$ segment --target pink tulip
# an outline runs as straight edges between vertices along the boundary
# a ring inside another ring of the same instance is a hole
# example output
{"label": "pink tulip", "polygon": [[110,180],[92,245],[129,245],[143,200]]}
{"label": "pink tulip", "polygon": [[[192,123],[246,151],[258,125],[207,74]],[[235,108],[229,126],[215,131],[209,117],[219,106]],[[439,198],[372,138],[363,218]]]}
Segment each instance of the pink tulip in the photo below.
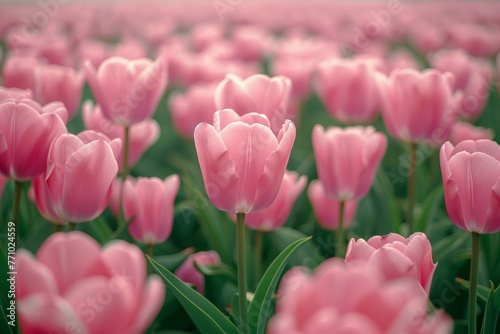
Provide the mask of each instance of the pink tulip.
{"label": "pink tulip", "polygon": [[199,123],[204,122],[212,122],[214,113],[217,110],[214,101],[214,95],[216,84],[212,83],[201,83],[188,86],[187,91],[183,94],[173,94],[169,100],[169,105],[174,125],[177,131],[186,138],[193,138],[194,130]]}
{"label": "pink tulip", "polygon": [[23,98],[32,98],[32,94],[30,90],[26,90],[15,88],[7,88],[0,86],[0,102],[6,99],[11,98],[15,99],[16,100]]}
{"label": "pink tulip", "polygon": [[200,252],[189,255],[187,258],[175,272],[175,275],[181,280],[186,283],[192,284],[200,294],[204,294],[205,288],[205,279],[202,273],[201,273],[196,269],[195,264],[202,265],[217,264],[221,263],[219,255],[214,251],[208,251],[204,252]]}
{"label": "pink tulip", "polygon": [[62,102],[67,109],[69,118],[72,118],[78,110],[80,103],[84,80],[83,73],[80,73],[69,67],[53,65],[40,65],[35,72],[35,95],[37,100],[44,104],[57,101]]}
{"label": "pink tulip", "polygon": [[481,140],[475,141],[467,140],[459,143],[454,147],[450,142],[446,142],[441,148],[440,155],[441,169],[444,187],[446,208],[451,221],[460,228],[470,232],[482,233],[495,233],[500,231],[500,145],[490,140]]}
{"label": "pink tulip", "polygon": [[464,122],[458,122],[454,125],[453,125],[450,137],[450,141],[453,145],[457,145],[459,142],[467,140],[474,140],[474,141],[482,139],[487,139],[492,140],[494,137],[494,133],[492,129],[485,128],[481,127],[476,127],[470,123]]}
{"label": "pink tulip", "polygon": [[45,174],[41,174],[41,175],[33,179],[31,185],[28,192],[28,196],[32,202],[34,202],[40,214],[48,221],[55,224],[62,225],[67,225],[68,221],[64,218],[59,216],[56,212],[53,204],[50,199],[50,195],[49,190],[45,181]]}
{"label": "pink tulip", "polygon": [[416,280],[428,294],[431,286],[432,280],[437,264],[433,263],[431,245],[425,234],[421,233],[414,233],[408,239],[394,233],[383,236],[375,236],[366,241],[362,239],[355,240],[351,239],[348,246],[345,261],[348,266],[360,263],[366,266],[373,266],[379,268],[384,278],[388,280],[399,279],[403,277],[407,277]]}
{"label": "pink tulip", "polygon": [[69,134],[63,134],[55,139],[50,149],[47,162],[47,169],[45,180],[49,193],[49,197],[55,212],[60,218],[73,223],[88,221],[93,219],[100,215],[107,205],[110,197],[112,183],[118,171],[116,157],[121,149],[121,139],[115,139],[110,141],[108,137],[95,131],[87,130],[77,135]]}
{"label": "pink tulip", "polygon": [[274,317],[270,320],[267,330],[268,334],[316,334],[320,333],[359,334],[373,333],[380,334],[420,333],[433,334],[452,333],[452,320],[441,311],[429,316],[427,310],[427,296],[416,281],[412,279],[404,279],[388,282],[381,278],[377,267],[347,267],[338,259],[329,259],[324,262],[310,275],[294,268],[284,276],[279,288],[279,296]]}
{"label": "pink tulip", "polygon": [[313,147],[319,179],[322,183],[327,194],[338,201],[347,201],[360,199],[366,195],[371,187],[377,169],[385,153],[387,145],[387,139],[384,134],[375,131],[374,127],[349,127],[344,129],[336,127],[331,127],[326,130],[320,125],[316,125],[313,130],[312,137]]}
{"label": "pink tulip", "polygon": [[[129,145],[128,166],[130,167],[135,165],[145,151],[155,143],[156,143],[159,137],[160,128],[157,122],[152,119],[147,119],[138,123],[131,125],[129,129]],[[111,139],[119,138],[124,142],[124,131],[123,127],[112,123],[109,119],[105,118],[99,106],[93,106],[91,101],[86,101],[82,107],[82,113],[84,124],[86,129],[93,130],[104,134]],[[123,166],[123,151],[122,149],[117,157],[119,171]]]}
{"label": "pink tulip", "polygon": [[220,82],[215,92],[215,105],[218,110],[229,108],[234,110],[240,115],[251,113],[265,114],[269,120],[274,133],[278,134],[283,124],[287,118],[287,110],[290,98],[291,88],[291,82],[288,78],[281,76],[271,78],[262,74],[255,74],[243,80],[243,79],[235,75],[228,74],[224,80]]}
{"label": "pink tulip", "polygon": [[33,57],[11,56],[6,59],[2,69],[3,85],[8,88],[12,88],[27,89],[34,91],[35,85],[35,69],[39,66],[40,62],[37,58]]}
{"label": "pink tulip", "polygon": [[10,98],[0,102],[0,173],[12,179],[19,181],[26,181],[35,177],[45,172],[48,153],[51,143],[57,136],[66,132],[66,127],[64,121],[66,115],[66,111],[61,103],[53,103],[43,106],[30,99],[24,98],[17,100]]}
{"label": "pink tulip", "polygon": [[296,57],[283,57],[281,58],[276,58],[272,64],[272,70],[273,74],[287,77],[291,80],[293,97],[304,98],[310,94],[311,86],[311,78],[316,67],[317,63],[313,60],[307,60]]}
{"label": "pink tulip", "polygon": [[160,58],[154,62],[145,58],[131,61],[118,57],[112,57],[103,62],[100,66],[97,72],[89,61],[85,63],[85,72],[89,85],[93,92],[94,96],[102,111],[104,116],[116,124],[127,126],[137,123],[151,117],[154,113],[165,88],[167,80],[166,66]]}
{"label": "pink tulip", "polygon": [[375,71],[364,61],[360,60],[354,60],[338,59],[334,58],[323,62],[318,67],[318,81],[317,88],[319,96],[325,105],[327,110],[332,117],[344,123],[371,123],[377,115],[379,108],[378,96],[376,83],[374,75]]}
{"label": "pink tulip", "polygon": [[248,213],[264,209],[271,205],[278,193],[296,134],[295,126],[291,121],[286,120],[277,136],[271,131],[269,120],[266,115],[251,113],[240,116],[230,108],[215,112],[213,126],[203,122],[196,127],[194,135],[196,149],[205,186],[208,195],[214,206],[223,211],[234,213]]}
{"label": "pink tulip", "polygon": [[155,275],[147,276],[147,266],[142,252],[135,246],[121,240],[114,240],[101,249],[98,243],[88,235],[77,231],[66,233],[57,233],[50,236],[39,249],[35,258],[28,250],[19,249],[16,256],[16,268],[18,273],[16,283],[16,293],[17,311],[22,332],[27,334],[40,333],[122,333],[127,334],[143,333],[152,322],[162,306],[165,295],[165,287],[160,278]]}
{"label": "pink tulip", "polygon": [[269,47],[270,37],[269,33],[264,29],[258,26],[253,26],[249,25],[247,26],[239,26],[235,27],[232,33],[232,44],[235,50],[238,54],[238,58],[247,61],[259,61],[262,59]]}
{"label": "pink tulip", "polygon": [[455,119],[454,111],[452,107],[452,97],[449,82],[449,76],[432,69],[421,72],[411,69],[393,70],[390,77],[378,76],[383,119],[389,133],[396,138],[408,142],[412,142],[425,140],[430,144],[439,145],[447,139]]}
{"label": "pink tulip", "polygon": [[157,244],[165,241],[170,235],[172,230],[174,209],[174,203],[180,184],[180,180],[178,175],[172,175],[164,180],[155,177],[151,178],[141,177],[135,180],[127,179],[124,184],[123,195],[123,206],[125,219],[128,220],[132,219],[128,229],[132,237],[137,241],[150,245]]}
{"label": "pink tulip", "polygon": [[[315,180],[310,183],[307,194],[316,218],[320,226],[328,230],[337,230],[339,223],[339,218],[340,202],[328,196],[320,180]],[[345,203],[343,222],[344,228],[348,228],[355,217],[357,208],[357,201],[349,201]]]}
{"label": "pink tulip", "polygon": [[249,213],[245,218],[245,224],[251,229],[263,231],[269,231],[277,229],[284,225],[289,216],[295,202],[297,198],[304,189],[307,183],[307,176],[301,176],[300,178],[296,172],[286,171],[283,178],[281,185],[275,200],[269,207],[260,211]]}
{"label": "pink tulip", "polygon": [[0,175],[0,201],[2,198],[3,191],[5,186],[9,180],[9,179],[5,177],[1,174]]}

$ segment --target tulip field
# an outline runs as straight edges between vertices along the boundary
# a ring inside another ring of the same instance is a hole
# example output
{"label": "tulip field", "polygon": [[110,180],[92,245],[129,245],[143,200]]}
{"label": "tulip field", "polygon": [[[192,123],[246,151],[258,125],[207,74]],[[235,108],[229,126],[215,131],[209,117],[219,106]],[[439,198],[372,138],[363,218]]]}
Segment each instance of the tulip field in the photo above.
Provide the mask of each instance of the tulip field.
{"label": "tulip field", "polygon": [[0,333],[135,334],[238,334],[393,334],[500,333],[500,61],[500,3],[492,1],[195,0],[104,2],[41,0],[36,2],[0,4],[0,303]]}

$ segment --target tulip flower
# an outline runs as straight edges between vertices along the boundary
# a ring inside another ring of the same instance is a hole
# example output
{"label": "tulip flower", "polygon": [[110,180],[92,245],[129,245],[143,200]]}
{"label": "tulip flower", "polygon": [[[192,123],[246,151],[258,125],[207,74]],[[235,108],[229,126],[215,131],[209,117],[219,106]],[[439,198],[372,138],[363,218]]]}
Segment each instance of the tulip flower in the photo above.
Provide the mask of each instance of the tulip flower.
{"label": "tulip flower", "polygon": [[374,69],[363,60],[356,60],[338,59],[334,58],[320,63],[318,67],[318,81],[317,88],[319,96],[323,102],[331,116],[341,122],[349,124],[358,123],[369,123],[373,121],[378,114],[379,106],[379,102]]}
{"label": "tulip flower", "polygon": [[355,264],[362,264],[366,266],[375,266],[379,268],[383,278],[390,280],[399,279],[403,277],[408,277],[417,281],[428,294],[430,290],[433,277],[437,264],[433,263],[431,245],[425,234],[421,233],[415,233],[407,238],[397,234],[392,233],[384,236],[375,236],[366,241],[362,239],[355,240],[351,239],[348,246],[345,261],[348,266]]}
{"label": "tulip flower", "polygon": [[278,193],[296,134],[295,126],[289,121],[285,121],[278,135],[274,135],[270,128],[269,120],[265,115],[252,113],[241,116],[231,109],[225,109],[214,113],[214,126],[203,122],[197,126],[194,134],[195,144],[203,178],[208,195],[214,206],[223,211],[234,213],[248,213],[264,209],[271,205]]}
{"label": "tulip flower", "polygon": [[280,284],[276,312],[269,322],[267,334],[283,334],[294,333],[298,334],[335,333],[385,333],[389,334],[406,333],[444,334],[452,332],[452,320],[440,310],[431,316],[427,313],[427,296],[415,280],[407,278],[396,281],[388,282],[381,278],[378,267],[346,267],[339,258],[324,261],[310,276],[302,270],[293,269],[285,275]]}
{"label": "tulip flower", "polygon": [[99,244],[88,235],[78,231],[66,233],[60,232],[49,237],[38,250],[35,258],[28,250],[19,249],[16,255],[16,270],[18,274],[16,282],[16,307],[22,332],[27,334],[56,332],[61,333],[117,333],[132,334],[145,332],[161,308],[165,295],[165,286],[159,277],[155,275],[147,276],[147,268],[144,256],[137,247],[121,240],[114,240],[101,249]]}
{"label": "tulip flower", "polygon": [[9,88],[1,87],[0,85],[0,102],[6,99],[11,98],[15,99],[16,100],[23,98],[32,98],[32,92],[29,90],[20,89],[16,88]]}
{"label": "tulip flower", "polygon": [[73,68],[63,66],[51,65],[39,65],[35,72],[35,89],[34,93],[38,101],[44,104],[52,102],[59,101],[63,103],[67,110],[69,118],[72,118],[78,110],[80,103],[84,80],[83,73],[75,71]]}
{"label": "tulip flower", "polygon": [[66,118],[66,111],[61,103],[53,103],[43,106],[30,99],[22,98],[17,100],[10,98],[0,102],[0,173],[10,178],[20,182],[29,180],[43,173],[46,169],[47,158],[52,141],[60,134],[66,133],[66,127],[64,121]]}
{"label": "tulip flower", "polygon": [[[160,125],[153,119],[147,119],[138,123],[131,125],[129,129],[129,143],[128,166],[130,167],[135,165],[145,151],[155,143],[157,142],[160,134]],[[83,121],[86,129],[102,133],[111,139],[120,138],[124,143],[125,139],[124,128],[111,122],[110,120],[104,117],[99,105],[93,106],[91,101],[87,100],[83,105],[82,110]],[[119,170],[123,169],[124,150],[122,149],[117,159]]]}
{"label": "tulip flower", "polygon": [[205,288],[205,279],[202,273],[199,272],[195,266],[195,263],[199,265],[220,264],[221,260],[218,254],[214,251],[207,251],[203,252],[199,252],[189,255],[187,258],[175,272],[175,275],[181,280],[186,283],[192,284],[200,294],[204,294]]}
{"label": "tulip flower", "polygon": [[215,92],[215,105],[217,110],[229,108],[234,110],[240,115],[251,113],[265,114],[269,120],[272,131],[276,134],[280,131],[287,118],[287,113],[291,90],[291,82],[288,78],[281,76],[271,78],[261,74],[256,74],[244,79],[232,74],[228,74],[224,80],[220,82]]}
{"label": "tulip flower", "polygon": [[343,226],[345,218],[345,205],[347,201],[358,200],[365,196],[371,187],[375,174],[387,147],[387,139],[384,134],[375,131],[374,127],[349,127],[344,129],[336,127],[327,128],[326,132],[322,126],[316,125],[313,130],[312,137],[314,154],[319,178],[327,195],[340,203],[338,223],[336,234],[336,255],[342,257],[345,249],[344,244]]}
{"label": "tulip flower", "polygon": [[297,57],[281,57],[274,60],[272,64],[272,70],[273,74],[287,77],[291,80],[293,97],[304,98],[309,95],[311,88],[311,78],[318,63],[314,60],[304,59]]}
{"label": "tulip flower", "polygon": [[54,224],[59,225],[67,225],[68,221],[64,217],[60,217],[56,212],[53,204],[50,199],[50,195],[49,190],[45,181],[45,174],[43,174],[33,179],[32,180],[31,187],[29,188],[28,195],[29,199],[34,202],[40,214],[48,221]]}
{"label": "tulip flower", "polygon": [[150,245],[157,244],[165,241],[170,235],[173,223],[174,203],[180,184],[179,175],[172,175],[162,181],[160,178],[147,178],[141,177],[135,180],[128,178],[123,185],[123,200],[124,214],[127,221],[131,220],[128,230],[132,237],[137,241]]}
{"label": "tulip flower", "polygon": [[35,86],[35,69],[40,65],[40,61],[38,58],[29,56],[19,56],[16,55],[8,57],[3,65],[2,72],[3,85],[8,88],[30,89],[33,93]]}
{"label": "tulip flower", "polygon": [[480,244],[480,234],[495,233],[500,231],[500,145],[490,140],[481,140],[475,141],[467,140],[459,143],[454,147],[450,142],[446,142],[441,148],[440,155],[441,170],[443,180],[446,209],[452,222],[461,229],[471,232],[472,238],[472,248],[470,278],[471,286],[469,297],[469,332],[476,332],[476,322],[477,284]]}
{"label": "tulip flower", "polygon": [[270,206],[262,210],[250,213],[246,215],[245,223],[249,228],[260,231],[271,231],[279,228],[285,223],[289,216],[295,202],[297,198],[304,189],[307,183],[307,176],[301,176],[300,178],[296,172],[286,171],[278,193],[275,199]]}
{"label": "tulip flower", "polygon": [[104,116],[116,124],[127,126],[140,122],[151,117],[154,113],[165,88],[167,81],[166,65],[162,62],[161,58],[154,62],[148,59],[129,60],[118,57],[111,57],[104,61],[96,71],[90,62],[86,62],[84,67],[87,80],[96,100],[100,107]]}
{"label": "tulip flower", "polygon": [[55,212],[60,218],[73,223],[88,221],[93,219],[100,215],[107,205],[111,194],[111,187],[118,170],[116,158],[121,148],[121,139],[110,140],[103,134],[94,131],[88,130],[77,135],[69,134],[63,134],[55,139],[50,149],[47,162],[47,171],[45,175],[45,180],[49,193],[49,197]]}
{"label": "tulip flower", "polygon": [[[315,180],[310,183],[307,192],[307,194],[316,218],[320,226],[328,230],[337,230],[339,227],[339,215],[341,202],[330,197],[326,192],[320,180]],[[357,208],[357,201],[355,200],[345,202],[345,210],[343,220],[343,227],[348,228],[355,217]]]}
{"label": "tulip flower", "polygon": [[196,127],[194,135],[195,145],[206,190],[211,201],[218,209],[237,214],[237,247],[239,302],[241,322],[240,327],[243,333],[248,333],[248,324],[246,306],[245,257],[245,227],[244,223],[245,214],[264,209],[270,206],[275,199],[280,188],[296,134],[295,125],[287,119],[276,137],[271,129],[269,120],[265,114],[249,113],[239,116],[234,110],[225,109],[215,112],[214,117],[214,126],[202,122]]}
{"label": "tulip flower", "polygon": [[212,83],[198,83],[189,86],[184,94],[173,94],[169,100],[169,105],[173,122],[176,130],[183,136],[187,138],[193,138],[195,128],[199,123],[204,122],[211,123],[213,119],[213,115],[217,109],[216,109],[214,101],[214,96],[216,84]]}
{"label": "tulip flower", "polygon": [[450,137],[450,142],[454,145],[456,145],[462,141],[469,140],[474,140],[474,141],[482,139],[487,139],[492,140],[494,136],[493,130],[481,127],[477,127],[469,123],[465,122],[458,122],[454,125],[453,125]]}
{"label": "tulip flower", "polygon": [[3,192],[5,186],[9,180],[9,179],[5,177],[1,174],[0,175],[0,200],[1,200]]}

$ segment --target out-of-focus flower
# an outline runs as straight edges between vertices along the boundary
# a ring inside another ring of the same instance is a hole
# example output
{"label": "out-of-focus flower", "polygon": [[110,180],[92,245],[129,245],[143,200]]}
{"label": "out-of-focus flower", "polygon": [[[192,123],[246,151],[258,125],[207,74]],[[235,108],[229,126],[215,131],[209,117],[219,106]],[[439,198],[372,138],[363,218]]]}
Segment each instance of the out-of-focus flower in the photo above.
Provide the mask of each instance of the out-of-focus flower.
{"label": "out-of-focus flower", "polygon": [[[315,180],[310,183],[307,194],[316,218],[322,227],[328,230],[336,230],[339,225],[339,218],[340,202],[328,196],[320,180]],[[347,201],[345,204],[343,220],[343,225],[345,228],[349,227],[356,214],[357,206],[357,201]]]}
{"label": "out-of-focus flower", "polygon": [[277,196],[296,135],[295,125],[290,121],[286,120],[277,136],[271,131],[268,118],[262,114],[250,113],[240,116],[230,108],[214,113],[214,126],[203,122],[196,127],[194,136],[196,149],[206,190],[210,199],[214,206],[223,211],[234,213],[248,213],[264,209],[270,206]]}
{"label": "out-of-focus flower", "polygon": [[[35,257],[25,249],[19,249],[16,255],[16,267],[18,275],[16,282],[16,294],[17,310],[22,331],[28,334],[45,332],[116,333],[132,334],[144,332],[151,323],[163,304],[165,293],[165,287],[160,278],[155,275],[147,276],[147,269],[145,259],[141,251],[135,246],[120,240],[114,240],[101,249],[98,243],[88,235],[78,231],[66,233],[61,232],[52,235],[42,244]],[[110,321],[110,319],[120,319],[120,321]]]}
{"label": "out-of-focus flower", "polygon": [[221,263],[219,255],[214,251],[208,251],[204,252],[199,252],[189,255],[187,258],[175,272],[175,275],[181,280],[186,283],[192,284],[200,294],[204,294],[205,288],[205,279],[202,273],[201,273],[196,269],[195,264],[202,265],[217,264]]}
{"label": "out-of-focus flower", "polygon": [[[129,145],[128,166],[130,167],[135,165],[145,151],[155,143],[159,137],[160,127],[154,119],[148,119],[131,125],[129,129]],[[111,139],[120,138],[124,143],[124,131],[123,127],[115,124],[103,116],[101,109],[98,105],[93,106],[91,101],[87,101],[83,104],[82,111],[83,120],[86,129],[102,133]],[[123,166],[123,150],[120,150],[117,160],[120,171]]]}
{"label": "out-of-focus flower", "polygon": [[454,125],[453,125],[450,137],[450,142],[454,145],[456,145],[462,141],[469,140],[474,140],[474,141],[482,139],[487,139],[492,140],[494,136],[494,133],[492,129],[485,128],[481,127],[477,127],[469,123],[465,122],[458,122]]}
{"label": "out-of-focus flower", "polygon": [[415,233],[407,238],[397,234],[393,233],[383,236],[375,236],[366,241],[362,239],[355,240],[351,239],[348,246],[345,261],[348,266],[351,265],[361,263],[367,266],[374,266],[379,268],[383,277],[388,280],[398,279],[402,277],[407,277],[417,280],[428,295],[431,286],[432,280],[437,264],[433,263],[432,254],[432,247],[426,235],[422,233]]}
{"label": "out-of-focus flower", "polygon": [[149,59],[128,60],[120,57],[112,57],[103,62],[96,71],[90,62],[85,62],[85,72],[87,80],[96,100],[100,107],[104,116],[116,124],[127,126],[138,123],[151,117],[154,113],[165,88],[167,81],[167,68],[161,57],[154,62]]}
{"label": "out-of-focus flower", "polygon": [[0,102],[0,172],[12,179],[19,181],[26,181],[39,175],[46,170],[47,158],[52,141],[60,134],[66,133],[66,127],[64,123],[67,116],[65,108],[59,103],[53,103],[43,106],[32,100],[27,98],[23,98],[16,100],[11,97]]}
{"label": "out-of-focus flower", "polygon": [[441,169],[444,187],[445,201],[448,214],[452,222],[460,228],[470,232],[475,232],[480,234],[500,232],[500,145],[490,140],[481,140],[475,141],[467,140],[459,143],[454,147],[450,142],[446,142],[441,148],[440,155]]}
{"label": "out-of-focus flower", "polygon": [[251,113],[265,114],[269,120],[271,128],[276,135],[279,132],[287,118],[287,113],[291,90],[291,82],[288,78],[281,76],[271,78],[262,74],[256,74],[244,79],[234,75],[228,74],[224,80],[217,86],[215,93],[215,105],[218,110],[229,108],[234,110],[240,115]]}
{"label": "out-of-focus flower", "polygon": [[169,237],[172,230],[174,209],[174,203],[180,184],[180,180],[178,175],[172,175],[164,180],[157,178],[149,178],[141,177],[135,180],[130,178],[125,181],[123,191],[123,208],[126,221],[132,219],[128,228],[129,232],[134,239],[143,243],[150,245],[161,243]]}
{"label": "out-of-focus flower", "polygon": [[320,125],[316,125],[313,130],[312,138],[314,153],[318,175],[327,194],[338,201],[348,201],[360,199],[366,195],[371,187],[375,174],[387,148],[387,137],[382,133],[378,132],[372,127],[348,127],[343,129],[338,127],[331,127],[326,130]]}

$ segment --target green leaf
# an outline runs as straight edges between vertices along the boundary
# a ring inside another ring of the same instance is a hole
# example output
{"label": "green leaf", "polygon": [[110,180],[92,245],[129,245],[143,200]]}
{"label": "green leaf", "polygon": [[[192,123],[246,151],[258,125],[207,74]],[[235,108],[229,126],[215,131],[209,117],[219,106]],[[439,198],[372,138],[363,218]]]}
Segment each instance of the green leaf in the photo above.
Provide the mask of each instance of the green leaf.
{"label": "green leaf", "polygon": [[[319,245],[312,243],[306,245],[301,249],[295,252],[288,261],[293,265],[300,265],[312,269],[324,260],[324,258],[317,249],[328,249],[332,246],[322,239],[318,239]],[[275,231],[269,232],[264,235],[270,245],[272,245],[274,256],[277,256],[292,243],[300,239],[306,238],[307,235],[292,228],[287,227],[283,227]]]}
{"label": "green leaf", "polygon": [[500,284],[495,291],[493,282],[490,281],[490,291],[486,305],[482,326],[481,333],[482,334],[496,333],[496,329],[497,321],[500,311]]}
{"label": "green leaf", "polygon": [[432,191],[426,198],[423,203],[421,209],[421,214],[416,223],[416,231],[425,232],[427,227],[433,220],[436,211],[443,199],[443,185],[440,185]]}
{"label": "green leaf", "polygon": [[[252,301],[248,309],[250,333],[263,334],[270,316],[269,311],[271,304],[272,297],[277,285],[282,272],[284,269],[291,255],[304,244],[311,239],[311,236],[298,240],[289,245],[269,266],[257,287]],[[253,319],[257,317],[256,321]]]}
{"label": "green leaf", "polygon": [[173,271],[179,267],[185,260],[194,250],[192,249],[191,248],[189,252],[184,251],[176,254],[168,255],[164,255],[154,256],[154,260],[161,265],[161,266],[170,271]]}
{"label": "green leaf", "polygon": [[237,279],[235,271],[233,268],[223,263],[213,264],[200,264],[195,261],[194,260],[194,264],[197,270],[205,276],[223,276],[227,277],[233,281],[233,282],[237,283]]}
{"label": "green leaf", "polygon": [[239,333],[237,328],[226,316],[203,296],[180,280],[173,274],[149,256],[146,257],[153,267],[163,278],[170,290],[181,304],[202,333],[213,334],[218,333],[222,334],[227,333]]}
{"label": "green leaf", "polygon": [[[490,293],[490,289],[489,288],[482,285],[478,284],[477,290],[477,294],[479,298],[486,302],[487,302]],[[460,278],[457,277],[455,280],[459,284],[468,290],[470,290],[470,281]]]}

